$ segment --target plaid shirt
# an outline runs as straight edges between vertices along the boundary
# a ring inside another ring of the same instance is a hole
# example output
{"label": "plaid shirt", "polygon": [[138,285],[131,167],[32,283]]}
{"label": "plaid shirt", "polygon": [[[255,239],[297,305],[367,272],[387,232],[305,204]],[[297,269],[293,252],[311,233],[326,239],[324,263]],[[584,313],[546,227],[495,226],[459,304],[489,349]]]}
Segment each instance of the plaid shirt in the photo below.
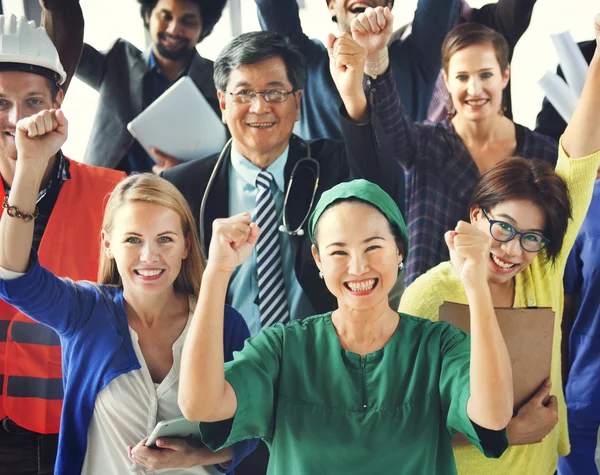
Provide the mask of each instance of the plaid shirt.
{"label": "plaid shirt", "polygon": [[[70,179],[69,167],[69,163],[60,150],[57,155],[58,159],[55,168],[56,172],[46,188],[40,190],[36,203],[39,210],[39,215],[34,222],[34,232],[32,245],[37,252],[39,249],[40,243],[59,193],[64,181]],[[5,191],[7,196],[10,194],[10,190],[6,183],[4,183]]]}
{"label": "plaid shirt", "polygon": [[[468,203],[480,176],[480,172],[462,140],[448,121],[435,124],[414,123],[406,113],[400,101],[390,70],[374,80],[368,79],[365,84],[366,91],[371,94],[374,106],[381,123],[392,143],[395,156],[405,173],[405,205],[410,247],[405,274],[405,285],[409,284],[426,271],[449,258],[449,253],[443,236],[447,230],[454,229],[459,220],[469,221]],[[555,165],[557,160],[558,143],[515,123],[517,144],[514,155],[526,158],[537,158]]]}

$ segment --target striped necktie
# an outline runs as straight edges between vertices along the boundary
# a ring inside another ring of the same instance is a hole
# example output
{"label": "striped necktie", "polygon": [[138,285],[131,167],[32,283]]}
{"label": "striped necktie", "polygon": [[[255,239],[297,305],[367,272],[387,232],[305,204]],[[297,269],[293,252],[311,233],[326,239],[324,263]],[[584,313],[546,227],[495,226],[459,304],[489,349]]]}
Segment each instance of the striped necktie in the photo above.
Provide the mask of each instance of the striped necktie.
{"label": "striped necktie", "polygon": [[279,239],[277,212],[274,198],[271,192],[271,186],[274,177],[268,172],[262,170],[257,177],[256,184],[258,191],[256,199],[256,213],[255,220],[261,231],[256,247],[258,288],[259,288],[259,303],[261,326],[265,328],[275,323],[285,323],[290,320],[285,288]]}

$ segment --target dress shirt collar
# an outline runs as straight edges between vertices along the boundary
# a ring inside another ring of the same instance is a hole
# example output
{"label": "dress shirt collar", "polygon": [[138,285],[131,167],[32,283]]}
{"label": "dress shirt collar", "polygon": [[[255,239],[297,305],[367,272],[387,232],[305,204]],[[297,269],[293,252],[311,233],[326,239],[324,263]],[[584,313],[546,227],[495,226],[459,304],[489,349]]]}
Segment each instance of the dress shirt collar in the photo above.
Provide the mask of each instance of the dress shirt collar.
{"label": "dress shirt collar", "polygon": [[[234,145],[231,146],[231,163],[236,173],[248,184],[255,188],[258,175],[262,170],[238,152]],[[284,193],[285,188],[284,177],[284,171],[289,152],[289,144],[284,151],[265,171],[268,171],[273,177],[277,188]]]}

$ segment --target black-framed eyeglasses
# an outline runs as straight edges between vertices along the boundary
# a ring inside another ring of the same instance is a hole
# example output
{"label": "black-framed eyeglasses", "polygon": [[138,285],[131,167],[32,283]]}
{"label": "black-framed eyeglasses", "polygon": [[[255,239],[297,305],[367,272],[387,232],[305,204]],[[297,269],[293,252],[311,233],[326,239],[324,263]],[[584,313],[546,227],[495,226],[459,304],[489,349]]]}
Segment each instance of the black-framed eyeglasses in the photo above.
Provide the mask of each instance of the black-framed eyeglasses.
{"label": "black-framed eyeglasses", "polygon": [[490,224],[490,234],[497,242],[509,242],[518,235],[521,248],[527,252],[538,252],[544,249],[550,241],[540,233],[534,231],[520,232],[512,225],[504,221],[494,220],[489,217],[486,211],[482,209],[484,215]]}
{"label": "black-framed eyeglasses", "polygon": [[258,95],[262,95],[264,100],[269,103],[281,103],[286,101],[289,95],[295,93],[294,88],[290,91],[272,89],[274,90],[258,91],[241,91],[236,93],[226,92],[231,95],[234,102],[242,104],[254,103]]}

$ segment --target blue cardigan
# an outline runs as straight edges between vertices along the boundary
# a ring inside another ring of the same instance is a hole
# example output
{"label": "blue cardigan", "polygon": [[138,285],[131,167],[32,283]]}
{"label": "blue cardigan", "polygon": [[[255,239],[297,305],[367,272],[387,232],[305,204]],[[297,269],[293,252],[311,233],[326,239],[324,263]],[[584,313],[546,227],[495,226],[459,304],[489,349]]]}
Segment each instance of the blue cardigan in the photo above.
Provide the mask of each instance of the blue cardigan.
{"label": "blue cardigan", "polygon": [[[55,474],[80,474],[87,448],[87,434],[94,409],[97,394],[118,376],[141,367],[134,350],[124,309],[123,289],[86,282],[79,282],[58,278],[39,264],[37,254],[32,250],[29,271],[23,276],[13,280],[0,280],[0,297],[30,317],[54,329],[60,336],[62,351],[63,382],[65,389]],[[224,353],[225,361],[233,360],[233,352],[241,349],[249,331],[241,315],[231,307],[226,305],[224,323]],[[247,440],[234,445],[233,458],[228,474],[248,454],[256,448],[257,440]],[[224,471],[218,464],[217,469]]]}

